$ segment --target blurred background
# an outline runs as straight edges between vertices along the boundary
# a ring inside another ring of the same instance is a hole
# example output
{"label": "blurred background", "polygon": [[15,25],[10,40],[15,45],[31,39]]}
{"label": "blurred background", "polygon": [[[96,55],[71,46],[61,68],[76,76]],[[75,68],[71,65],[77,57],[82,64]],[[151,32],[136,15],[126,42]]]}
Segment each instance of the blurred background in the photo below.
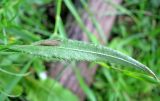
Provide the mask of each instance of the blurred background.
{"label": "blurred background", "polygon": [[[60,37],[66,39],[71,39],[99,44],[115,49],[130,56],[144,64],[154,71],[157,76],[160,77],[160,32],[160,0],[0,0],[0,45],[32,44],[32,43],[37,41],[55,37]],[[160,89],[159,85],[137,72],[133,72],[133,70],[107,63],[102,63],[98,65],[94,63],[82,62],[68,62],[61,60],[60,62],[50,59],[44,59],[39,57],[35,57],[23,54],[4,53],[0,51],[0,101],[80,101],[154,101],[159,101],[160,97]],[[78,68],[76,71],[74,67]]]}

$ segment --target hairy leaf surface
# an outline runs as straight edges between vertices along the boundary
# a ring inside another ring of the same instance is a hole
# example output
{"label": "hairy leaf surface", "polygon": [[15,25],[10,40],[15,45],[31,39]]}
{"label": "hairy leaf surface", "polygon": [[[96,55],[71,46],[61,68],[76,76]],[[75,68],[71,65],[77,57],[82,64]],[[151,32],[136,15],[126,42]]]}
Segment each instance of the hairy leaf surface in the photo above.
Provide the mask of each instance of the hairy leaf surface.
{"label": "hairy leaf surface", "polygon": [[18,45],[10,46],[9,49],[19,52],[23,52],[28,54],[50,58],[58,58],[68,60],[73,60],[88,61],[95,62],[100,61],[105,62],[109,62],[121,65],[128,67],[132,67],[136,68],[141,69],[149,73],[156,78],[155,74],[146,66],[132,58],[124,54],[112,49],[108,48],[104,46],[100,45],[91,44],[83,42],[71,40],[61,40],[57,39],[59,40],[46,40],[35,43],[37,44],[29,45]]}

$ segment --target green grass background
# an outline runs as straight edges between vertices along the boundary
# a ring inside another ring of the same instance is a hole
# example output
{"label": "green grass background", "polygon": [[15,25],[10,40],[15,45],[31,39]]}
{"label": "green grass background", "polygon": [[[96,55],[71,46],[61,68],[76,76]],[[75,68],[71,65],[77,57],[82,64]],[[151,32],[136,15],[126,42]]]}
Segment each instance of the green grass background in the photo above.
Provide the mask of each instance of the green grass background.
{"label": "green grass background", "polygon": [[[55,23],[51,23],[47,18],[46,12],[46,8],[41,5],[43,5],[51,2],[51,0],[0,0],[0,44],[3,45],[26,44],[30,44],[36,41],[44,39],[51,38],[55,36],[59,36],[63,38],[67,38],[67,34],[64,29],[65,23],[64,19],[59,15],[64,11],[61,8],[62,4],[66,6],[74,17],[80,27],[86,34],[90,41],[94,43],[99,43],[95,36],[87,30],[79,14],[77,9],[72,0],[53,0],[52,2],[54,6],[53,10]],[[120,51],[138,60],[152,69],[157,75],[159,78],[160,70],[159,68],[160,64],[160,16],[160,0],[124,0],[121,5],[113,5],[117,10],[117,17],[114,25],[112,29],[111,34],[112,38],[106,43],[106,47],[107,46]],[[40,73],[46,71],[43,63],[44,59],[39,58],[35,58],[21,54],[7,53],[3,52],[4,50],[0,48],[0,68],[7,72],[0,70],[0,100],[13,101],[27,101],[25,100],[34,101],[44,101],[44,99],[50,101],[62,101],[66,100],[71,101],[78,100],[69,90],[63,88],[60,84],[55,81],[49,79],[49,78],[45,81],[41,80]],[[123,68],[118,67],[113,64],[102,64],[99,66],[105,68],[99,68],[95,76],[93,84],[89,90],[88,89],[81,79],[79,80],[82,84],[83,88],[88,90],[83,90],[88,94],[87,99],[88,101],[92,100],[103,101],[159,101],[160,97],[160,91],[159,84],[155,84],[147,81],[139,77],[135,76],[137,72],[130,74],[131,72],[124,71]],[[85,0],[81,0],[82,6],[87,11],[85,12],[90,12],[90,7],[85,4]],[[25,77],[16,75],[17,74],[19,73],[24,74],[29,71],[33,71],[29,76]],[[99,34],[103,34],[101,30],[98,26],[96,19],[92,17],[93,22],[97,24],[97,29],[100,33]],[[54,93],[50,91],[50,87],[53,88]],[[16,76],[9,74],[11,73],[15,74]],[[112,1],[104,0],[108,2]],[[51,85],[55,85],[54,87]]]}

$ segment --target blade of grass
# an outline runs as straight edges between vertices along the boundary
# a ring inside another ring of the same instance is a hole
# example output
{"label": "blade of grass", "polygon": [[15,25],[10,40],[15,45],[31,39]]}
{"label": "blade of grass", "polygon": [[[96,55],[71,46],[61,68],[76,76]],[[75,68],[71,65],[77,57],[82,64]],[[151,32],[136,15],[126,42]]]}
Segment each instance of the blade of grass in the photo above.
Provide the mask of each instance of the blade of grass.
{"label": "blade of grass", "polygon": [[55,0],[57,1],[57,5],[56,10],[57,8],[56,13],[56,20],[53,34],[49,37],[51,38],[56,35],[58,34],[58,30],[60,21],[60,16],[61,10],[62,0]]}
{"label": "blade of grass", "polygon": [[[156,80],[152,77],[142,73],[133,72],[126,70],[122,70],[124,69],[117,68],[113,66],[108,66],[107,64],[100,62],[98,62],[98,64],[105,68],[109,69],[113,69],[126,75],[140,80],[146,81],[151,83],[160,84],[160,82]],[[105,74],[107,78],[109,76],[106,72]]]}
{"label": "blade of grass", "polygon": [[87,5],[86,1],[82,0],[80,0],[80,1],[89,15],[89,17],[95,26],[98,32],[98,33],[103,41],[104,42],[106,42],[106,37],[103,30],[102,29],[100,25],[95,17],[91,11],[88,5]]}
{"label": "blade of grass", "polygon": [[96,101],[95,95],[94,94],[85,82],[82,76],[81,75],[80,71],[76,66],[75,62],[72,62],[73,66],[73,69],[75,73],[76,77],[79,82],[80,86],[86,94],[90,100],[91,101]]}
{"label": "blade of grass", "polygon": [[5,74],[16,76],[26,76],[30,74],[30,72],[26,73],[21,73],[23,74],[19,73],[14,73],[1,68],[0,67],[0,72],[7,73]]}
{"label": "blade of grass", "polygon": [[114,1],[109,0],[105,0],[105,2],[110,4],[111,5],[116,8],[116,9],[124,14],[126,14],[130,16],[134,21],[137,25],[138,25],[140,21],[138,20],[136,16],[132,14],[132,12],[120,5],[113,2]]}
{"label": "blade of grass", "polygon": [[72,0],[64,0],[64,2],[74,17],[82,30],[86,33],[87,36],[92,42],[97,43],[98,43],[98,41],[96,37],[86,28],[80,16],[77,12],[75,7],[71,1]]}
{"label": "blade of grass", "polygon": [[5,28],[2,29],[2,30],[4,38],[4,44],[7,45],[8,44],[6,32]]}
{"label": "blade of grass", "polygon": [[[6,90],[4,92],[8,94],[12,91],[12,90],[22,78],[24,76],[21,76],[17,77],[13,80],[7,85],[6,86],[4,89]],[[21,71],[21,73],[26,73],[26,72],[29,68],[34,59],[33,59],[27,63]],[[4,100],[8,97],[5,95],[1,94],[0,97],[0,101],[6,101]]]}
{"label": "blade of grass", "polygon": [[60,18],[59,21],[60,19],[59,24],[58,31],[59,31],[61,38],[67,38],[67,36],[64,26],[61,16]]}

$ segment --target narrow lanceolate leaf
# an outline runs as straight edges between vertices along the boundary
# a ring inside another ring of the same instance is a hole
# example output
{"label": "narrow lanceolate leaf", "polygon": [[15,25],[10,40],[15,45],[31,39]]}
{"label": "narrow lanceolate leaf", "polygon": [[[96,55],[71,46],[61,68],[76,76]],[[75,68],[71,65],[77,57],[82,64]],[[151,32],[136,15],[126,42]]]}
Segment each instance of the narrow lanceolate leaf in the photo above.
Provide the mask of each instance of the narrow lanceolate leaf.
{"label": "narrow lanceolate leaf", "polygon": [[82,42],[70,40],[43,40],[45,41],[38,42],[32,45],[18,45],[10,46],[9,49],[19,52],[22,52],[33,55],[38,56],[46,57],[51,58],[59,58],[67,60],[71,60],[90,61],[95,61],[110,62],[128,67],[132,67],[141,69],[149,73],[156,78],[155,74],[146,66],[142,64],[134,59],[124,54],[117,51],[100,45],[96,45]]}

